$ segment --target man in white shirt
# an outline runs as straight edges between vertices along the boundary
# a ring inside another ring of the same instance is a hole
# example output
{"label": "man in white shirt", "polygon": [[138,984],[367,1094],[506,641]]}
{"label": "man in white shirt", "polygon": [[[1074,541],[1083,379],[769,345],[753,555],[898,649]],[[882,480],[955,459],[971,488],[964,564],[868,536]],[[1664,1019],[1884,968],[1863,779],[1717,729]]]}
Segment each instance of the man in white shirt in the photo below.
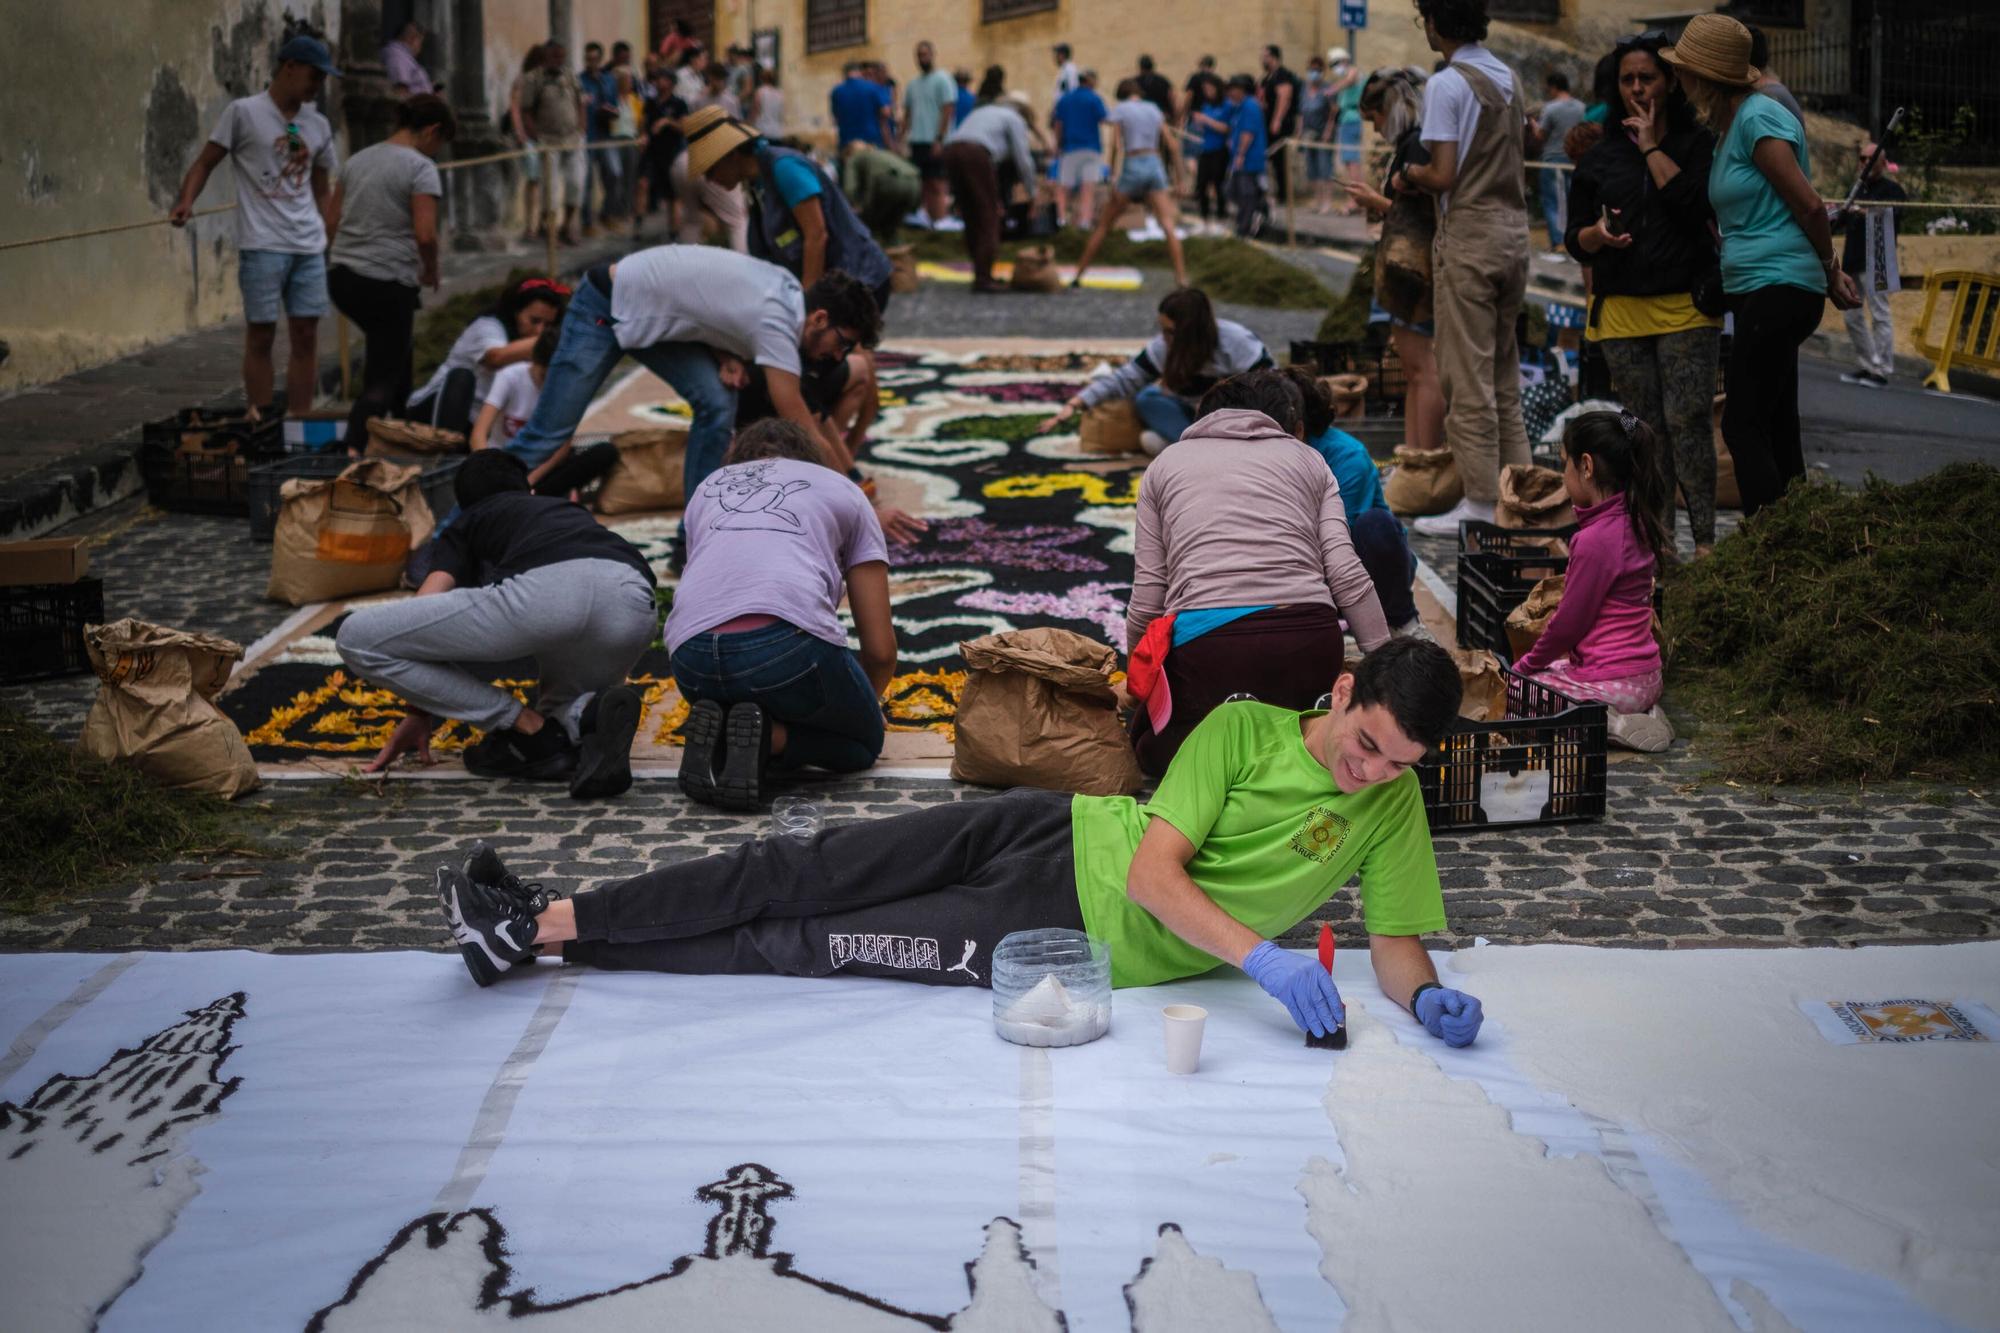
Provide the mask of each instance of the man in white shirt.
{"label": "man in white shirt", "polygon": [[168,220],[176,227],[185,227],[214,168],[227,158],[235,171],[239,287],[244,301],[246,330],[243,372],[247,403],[253,417],[272,402],[276,327],[281,308],[288,323],[287,412],[298,415],[312,408],[317,370],[317,325],[329,308],[325,256],[332,228],[332,176],[338,165],[332,127],[316,106],[328,77],[336,74],[326,43],[303,33],[287,40],[279,50],[277,68],[265,92],[231,102],[185,178]]}
{"label": "man in white shirt", "polygon": [[1052,47],[1052,55],[1057,71],[1051,104],[1078,86],[1081,79],[1079,67],[1073,59],[1071,46],[1066,43],[1058,43]]}
{"label": "man in white shirt", "polygon": [[1446,400],[1446,434],[1464,489],[1464,500],[1446,513],[1417,520],[1417,530],[1428,535],[1453,535],[1464,518],[1492,522],[1502,466],[1529,463],[1529,450],[1520,412],[1520,378],[1516,323],[1525,294],[1529,248],[1524,183],[1524,102],[1515,72],[1481,44],[1487,32],[1486,0],[1414,0],[1429,43],[1449,64],[1425,83],[1421,138],[1431,161],[1404,167],[1390,180],[1392,190],[1417,189],[1438,196],[1439,225],[1434,247],[1435,348]]}

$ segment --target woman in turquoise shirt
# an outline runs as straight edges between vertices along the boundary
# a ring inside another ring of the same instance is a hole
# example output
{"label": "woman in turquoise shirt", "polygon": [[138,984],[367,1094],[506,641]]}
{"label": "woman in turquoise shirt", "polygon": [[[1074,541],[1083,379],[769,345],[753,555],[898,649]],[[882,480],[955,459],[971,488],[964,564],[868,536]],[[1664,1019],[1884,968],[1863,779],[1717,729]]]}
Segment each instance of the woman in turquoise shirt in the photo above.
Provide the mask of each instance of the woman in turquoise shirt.
{"label": "woman in turquoise shirt", "polygon": [[1701,14],[1690,21],[1676,44],[1659,55],[1675,67],[1687,97],[1718,138],[1707,191],[1722,236],[1721,287],[1735,322],[1725,380],[1728,396],[1723,419],[1723,437],[1734,462],[1746,518],[1780,498],[1788,485],[1805,474],[1798,410],[1798,349],[1817,328],[1827,299],[1845,311],[1861,304],[1854,282],[1840,269],[1824,204],[1809,180],[1810,163],[1802,125],[1777,101],[1752,90],[1760,72],[1750,63],[1751,37],[1745,26],[1721,14]]}

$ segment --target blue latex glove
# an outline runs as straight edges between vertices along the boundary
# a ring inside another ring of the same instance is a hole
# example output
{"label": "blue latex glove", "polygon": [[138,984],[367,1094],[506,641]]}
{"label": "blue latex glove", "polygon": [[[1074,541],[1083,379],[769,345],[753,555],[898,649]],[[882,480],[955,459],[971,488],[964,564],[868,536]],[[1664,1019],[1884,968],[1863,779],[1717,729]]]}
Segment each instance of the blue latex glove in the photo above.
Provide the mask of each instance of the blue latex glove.
{"label": "blue latex glove", "polygon": [[1434,988],[1424,991],[1417,999],[1414,1010],[1415,1015],[1429,1033],[1456,1048],[1466,1047],[1473,1043],[1483,1022],[1483,1008],[1476,997],[1454,989]]}
{"label": "blue latex glove", "polygon": [[1259,944],[1244,960],[1243,970],[1269,994],[1286,1006],[1298,1027],[1312,1036],[1324,1036],[1344,1024],[1344,1004],[1328,972],[1313,957],[1284,950],[1268,940]]}

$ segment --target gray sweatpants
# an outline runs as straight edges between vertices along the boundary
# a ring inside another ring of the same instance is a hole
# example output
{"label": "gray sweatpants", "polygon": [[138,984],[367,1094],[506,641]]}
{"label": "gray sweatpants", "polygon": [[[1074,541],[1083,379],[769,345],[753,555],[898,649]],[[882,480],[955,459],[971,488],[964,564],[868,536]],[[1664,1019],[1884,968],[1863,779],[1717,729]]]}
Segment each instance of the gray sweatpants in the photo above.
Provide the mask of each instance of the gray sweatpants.
{"label": "gray sweatpants", "polygon": [[523,706],[513,695],[459,665],[533,658],[540,678],[535,708],[560,723],[574,741],[578,718],[591,695],[623,682],[657,632],[653,588],[637,570],[617,560],[585,559],[543,566],[490,586],[463,588],[362,609],[349,615],[339,630],[336,646],[348,668],[371,683],[395,691],[412,706],[434,716],[461,720],[487,731],[512,726]]}

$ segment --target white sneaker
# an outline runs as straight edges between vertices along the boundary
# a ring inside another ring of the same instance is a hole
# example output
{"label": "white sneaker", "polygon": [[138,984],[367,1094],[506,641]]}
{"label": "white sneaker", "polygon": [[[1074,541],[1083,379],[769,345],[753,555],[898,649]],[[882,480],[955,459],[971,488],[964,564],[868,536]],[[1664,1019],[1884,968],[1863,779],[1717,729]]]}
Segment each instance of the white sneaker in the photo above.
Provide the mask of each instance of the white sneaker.
{"label": "white sneaker", "polygon": [[1472,520],[1491,523],[1494,519],[1494,505],[1463,499],[1455,507],[1441,514],[1415,519],[1413,526],[1418,533],[1429,536],[1456,536],[1461,521]]}
{"label": "white sneaker", "polygon": [[1413,617],[1406,624],[1391,628],[1391,637],[1410,638],[1433,643],[1437,642],[1435,637],[1422,622],[1420,617]]}
{"label": "white sneaker", "polygon": [[1675,737],[1673,727],[1662,709],[1657,704],[1644,713],[1627,715],[1607,709],[1607,740],[1622,747],[1645,753],[1658,753],[1668,749]]}
{"label": "white sneaker", "polygon": [[1139,443],[1142,450],[1149,456],[1158,456],[1170,443],[1160,434],[1149,429],[1143,429],[1139,435]]}

